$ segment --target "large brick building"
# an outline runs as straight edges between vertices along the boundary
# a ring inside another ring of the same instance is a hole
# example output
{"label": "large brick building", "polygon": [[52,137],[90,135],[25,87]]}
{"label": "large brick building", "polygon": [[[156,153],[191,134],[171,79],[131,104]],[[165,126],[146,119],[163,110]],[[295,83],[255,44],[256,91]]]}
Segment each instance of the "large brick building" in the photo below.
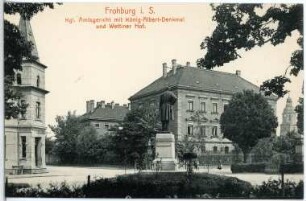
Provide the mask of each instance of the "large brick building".
{"label": "large brick building", "polygon": [[[219,123],[220,117],[234,93],[241,92],[244,90],[253,90],[259,93],[259,87],[242,78],[239,71],[234,74],[191,67],[188,61],[185,66],[176,64],[176,60],[172,60],[171,70],[168,72],[166,63],[163,64],[163,75],[152,83],[145,87],[129,98],[131,102],[131,109],[149,106],[159,108],[159,98],[162,93],[168,89],[172,90],[178,97],[177,101],[173,107],[173,121],[170,121],[169,127],[171,132],[175,134],[176,141],[182,141],[186,135],[191,138],[197,138],[198,143],[197,150],[198,154],[207,152],[220,153],[230,153],[234,148],[230,140],[224,138],[221,132]],[[266,98],[275,112],[277,98],[275,95]]]}
{"label": "large brick building", "polygon": [[114,102],[109,103],[105,103],[105,101],[99,101],[95,106],[95,102],[94,100],[90,100],[86,102],[86,113],[82,116],[88,121],[89,121],[92,126],[94,126],[99,136],[102,136],[110,133],[111,128],[117,125],[118,125],[118,123],[122,122],[124,118],[129,110],[129,105],[124,104],[124,105],[115,104]]}
{"label": "large brick building", "polygon": [[16,119],[5,120],[5,171],[8,173],[24,172],[22,173],[37,173],[46,172],[45,157],[45,137],[46,133],[45,118],[45,96],[48,92],[45,88],[45,72],[46,66],[39,62],[39,58],[33,33],[31,28],[30,21],[22,17],[21,16],[19,24],[19,29],[22,36],[27,40],[32,43],[32,57],[36,60],[23,60],[22,67],[23,71],[17,71],[14,86],[17,89],[21,92],[23,96],[21,102],[28,104],[27,110],[25,114],[22,114]]}

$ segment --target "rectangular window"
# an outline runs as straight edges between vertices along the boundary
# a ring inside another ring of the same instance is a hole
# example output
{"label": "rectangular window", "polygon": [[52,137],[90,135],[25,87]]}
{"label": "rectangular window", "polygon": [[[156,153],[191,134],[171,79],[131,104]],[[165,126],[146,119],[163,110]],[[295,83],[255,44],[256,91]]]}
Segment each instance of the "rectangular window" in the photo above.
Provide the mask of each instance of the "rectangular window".
{"label": "rectangular window", "polygon": [[229,152],[229,147],[227,145],[225,148],[225,153],[228,154]]}
{"label": "rectangular window", "polygon": [[218,135],[217,130],[217,126],[213,126],[212,131],[212,135],[213,137],[217,137],[217,133]]}
{"label": "rectangular window", "polygon": [[193,111],[194,107],[193,109],[193,101],[188,101],[188,109],[189,111]]}
{"label": "rectangular window", "polygon": [[193,125],[188,125],[188,135],[193,135]]}
{"label": "rectangular window", "polygon": [[106,131],[107,130],[109,129],[109,125],[106,124],[105,127]]}
{"label": "rectangular window", "polygon": [[99,123],[95,123],[95,127],[98,128],[100,127],[100,124]]}
{"label": "rectangular window", "polygon": [[36,102],[36,118],[39,119],[40,119],[41,115],[41,107],[40,102]]}
{"label": "rectangular window", "polygon": [[218,150],[218,147],[216,146],[213,147],[213,151],[215,154]]}
{"label": "rectangular window", "polygon": [[20,73],[17,73],[17,84],[20,85],[22,84],[22,80],[21,75]]}
{"label": "rectangular window", "polygon": [[218,113],[218,107],[217,103],[213,103],[213,109],[212,113]]}
{"label": "rectangular window", "polygon": [[205,112],[206,112],[206,103],[205,102],[201,102],[200,109],[200,111]]}
{"label": "rectangular window", "polygon": [[26,158],[26,136],[21,136],[21,144],[22,154],[22,158]]}
{"label": "rectangular window", "polygon": [[206,127],[205,126],[201,126],[200,128],[200,132],[201,136],[206,137]]}

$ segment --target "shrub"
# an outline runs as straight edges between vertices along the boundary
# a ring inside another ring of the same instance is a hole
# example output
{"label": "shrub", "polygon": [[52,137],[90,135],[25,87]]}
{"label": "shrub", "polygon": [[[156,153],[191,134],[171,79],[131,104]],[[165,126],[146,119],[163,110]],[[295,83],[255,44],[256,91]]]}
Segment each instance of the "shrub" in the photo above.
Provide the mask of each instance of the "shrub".
{"label": "shrub", "polygon": [[157,174],[153,173],[146,173],[123,176],[120,176],[116,178],[98,180],[94,182],[88,187],[84,187],[84,191],[87,197],[96,198],[123,198],[128,195],[134,198],[164,198],[169,197],[190,198],[203,197],[205,194],[214,197],[248,197],[249,193],[252,188],[251,184],[236,178],[199,173],[193,174],[188,177],[184,172],[176,172],[170,173],[162,172]]}
{"label": "shrub", "polygon": [[266,164],[264,163],[257,163],[255,164],[233,164],[231,165],[231,169],[232,173],[238,173],[249,172],[247,173],[254,172],[265,172],[265,168]]}
{"label": "shrub", "polygon": [[[263,182],[263,184],[258,186],[254,186],[254,195],[258,198],[267,198],[271,199],[272,198],[282,198],[281,180],[270,180],[267,182]],[[303,181],[300,181],[297,185],[295,182],[289,181],[287,180],[284,184],[285,193],[285,197],[288,198],[295,198],[302,199],[303,197]]]}
{"label": "shrub", "polygon": [[28,187],[30,186],[25,187],[21,187],[10,183],[6,189],[6,196],[9,197],[38,197],[59,198],[57,197],[65,198],[69,198],[84,197],[84,194],[81,187],[75,186],[70,186],[64,182],[60,183],[62,184],[49,184],[49,186],[46,190],[42,189],[40,185],[38,185],[35,187]]}
{"label": "shrub", "polygon": [[203,173],[196,173],[189,176],[183,172],[161,172],[159,173],[145,173],[121,176],[115,178],[101,179],[95,181],[87,185],[83,185],[82,187],[74,186],[71,187],[64,182],[60,184],[52,184],[45,190],[38,185],[37,187],[31,187],[12,185],[8,185],[6,192],[6,196],[11,197],[24,197],[71,198],[83,197],[96,198],[123,198],[127,197],[138,198],[192,198],[225,198],[229,197],[234,198],[247,198],[252,188],[250,183],[232,177],[228,177]]}

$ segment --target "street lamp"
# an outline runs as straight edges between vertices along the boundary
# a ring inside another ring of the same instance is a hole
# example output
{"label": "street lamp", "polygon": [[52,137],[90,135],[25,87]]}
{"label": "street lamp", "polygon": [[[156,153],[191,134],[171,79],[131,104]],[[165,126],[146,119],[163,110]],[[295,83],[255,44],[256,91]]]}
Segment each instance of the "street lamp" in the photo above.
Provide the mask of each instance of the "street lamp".
{"label": "street lamp", "polygon": [[151,168],[151,161],[153,152],[152,149],[152,143],[150,138],[148,141],[148,162],[147,160],[148,164],[150,170]]}
{"label": "street lamp", "polygon": [[[128,139],[127,137],[123,137],[124,145],[124,164],[125,176],[126,174],[126,168],[127,154],[126,155],[127,150],[125,149],[127,149],[127,145],[126,144],[128,143],[126,143]],[[119,131],[122,131],[123,129],[122,125],[121,127],[120,125],[118,128]]]}
{"label": "street lamp", "polygon": [[124,158],[125,156],[124,161],[125,173],[126,175],[126,169],[127,155],[127,143],[126,143],[128,139],[127,137],[122,138],[124,139]]}

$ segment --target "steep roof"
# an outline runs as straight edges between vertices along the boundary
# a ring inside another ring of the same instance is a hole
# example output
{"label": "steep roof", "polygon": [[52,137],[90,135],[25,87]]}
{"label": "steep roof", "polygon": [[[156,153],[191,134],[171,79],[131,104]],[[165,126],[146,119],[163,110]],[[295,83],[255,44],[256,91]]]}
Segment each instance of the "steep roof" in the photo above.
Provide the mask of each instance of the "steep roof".
{"label": "steep roof", "polygon": [[32,45],[32,49],[31,53],[34,58],[38,60],[39,60],[38,52],[37,49],[35,40],[31,26],[30,21],[31,20],[27,19],[23,16],[20,17],[19,25],[19,29],[21,34],[25,39],[27,41],[31,43]]}
{"label": "steep roof", "polygon": [[109,121],[123,121],[124,118],[129,110],[128,107],[124,106],[120,106],[116,105],[112,108],[111,106],[107,105],[104,107],[97,107],[93,112],[84,114],[83,117],[90,120],[94,120]]}
{"label": "steep roof", "polygon": [[[227,93],[233,94],[234,93],[241,92],[244,90],[250,90],[259,91],[259,87],[246,80],[239,76],[235,74],[203,69],[192,67],[179,67],[174,75],[172,70],[168,72],[167,77],[161,77],[156,80],[152,83],[145,87],[129,98],[129,100],[133,100],[142,97],[152,94],[158,93],[164,90],[168,87],[178,87],[185,88],[191,90],[211,91]],[[278,98],[273,94],[270,98],[274,99]]]}

